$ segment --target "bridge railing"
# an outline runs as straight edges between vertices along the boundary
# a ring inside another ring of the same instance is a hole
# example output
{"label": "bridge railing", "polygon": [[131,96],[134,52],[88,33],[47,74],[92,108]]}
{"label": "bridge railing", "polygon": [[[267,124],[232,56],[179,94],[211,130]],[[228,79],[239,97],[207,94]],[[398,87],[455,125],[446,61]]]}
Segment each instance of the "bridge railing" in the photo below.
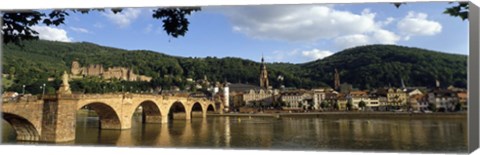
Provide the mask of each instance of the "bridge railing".
{"label": "bridge railing", "polygon": [[27,102],[36,102],[42,100],[41,96],[18,96],[16,97],[2,98],[2,103],[10,103]]}
{"label": "bridge railing", "polygon": [[125,95],[118,93],[114,93],[116,94],[83,94],[78,97],[82,98],[123,98],[124,96]]}
{"label": "bridge railing", "polygon": [[71,94],[51,94],[31,96],[24,96],[12,99],[3,99],[3,102],[17,102],[21,101],[26,102],[34,102],[40,100],[52,100],[60,98],[83,99],[95,99],[116,98],[150,98],[158,98],[167,99],[171,97],[178,97],[185,98],[189,100],[200,101],[214,101],[210,98],[208,98],[196,96],[190,96],[189,94],[183,93],[161,94],[146,94],[124,93],[119,93],[97,94],[86,94],[75,93]]}

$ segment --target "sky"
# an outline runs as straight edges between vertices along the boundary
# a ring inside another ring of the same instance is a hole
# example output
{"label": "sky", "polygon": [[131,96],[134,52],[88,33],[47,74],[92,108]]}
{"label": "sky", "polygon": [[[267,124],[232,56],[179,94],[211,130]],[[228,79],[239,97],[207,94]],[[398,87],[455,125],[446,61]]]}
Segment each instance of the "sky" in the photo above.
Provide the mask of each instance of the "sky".
{"label": "sky", "polygon": [[72,13],[67,18],[65,24],[57,27],[53,26],[38,25],[33,28],[39,32],[41,39],[68,42],[89,42],[105,46],[120,48],[130,50],[150,50],[176,56],[191,57],[236,57],[258,61],[264,56],[266,62],[276,62],[303,63],[324,58],[344,49],[362,45],[377,44],[393,44],[412,47],[416,47],[443,52],[468,55],[468,20],[443,14],[445,8],[455,5],[444,2],[408,3],[397,9],[393,4],[387,3],[336,4],[280,5],[224,6],[206,6],[200,11],[188,16],[190,22],[189,29],[185,36],[177,38],[169,36],[163,30],[161,20],[152,18],[152,8],[126,8],[120,13],[114,15],[111,11],[101,12],[92,12],[88,14]]}

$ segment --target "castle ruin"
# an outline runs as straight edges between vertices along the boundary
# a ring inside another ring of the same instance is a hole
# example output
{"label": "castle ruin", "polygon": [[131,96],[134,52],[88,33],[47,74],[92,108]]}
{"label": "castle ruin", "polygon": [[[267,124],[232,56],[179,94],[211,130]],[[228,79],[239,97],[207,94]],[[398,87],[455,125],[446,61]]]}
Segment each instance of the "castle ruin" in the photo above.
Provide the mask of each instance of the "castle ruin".
{"label": "castle ruin", "polygon": [[82,67],[78,61],[72,61],[71,71],[72,75],[71,77],[74,78],[82,78],[88,76],[93,76],[100,77],[104,79],[116,79],[128,81],[143,81],[150,82],[152,78],[148,76],[135,74],[132,69],[127,68],[123,67],[109,67],[109,68],[105,70],[102,64],[91,64],[86,67]]}

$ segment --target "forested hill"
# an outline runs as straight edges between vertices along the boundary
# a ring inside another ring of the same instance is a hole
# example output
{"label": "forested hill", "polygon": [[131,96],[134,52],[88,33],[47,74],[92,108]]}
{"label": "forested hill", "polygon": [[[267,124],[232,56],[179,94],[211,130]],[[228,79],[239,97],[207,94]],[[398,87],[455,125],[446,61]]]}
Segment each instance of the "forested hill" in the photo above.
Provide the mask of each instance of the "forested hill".
{"label": "forested hill", "polygon": [[[203,58],[177,57],[151,51],[141,50],[130,51],[114,48],[101,46],[90,43],[69,43],[46,41],[28,41],[21,47],[12,44],[4,45],[2,62],[4,74],[15,74],[15,83],[31,84],[46,81],[47,77],[57,77],[70,68],[72,60],[78,60],[82,66],[89,64],[102,64],[106,67],[119,66],[130,67],[139,74],[153,77],[156,83],[166,83],[180,85],[185,85],[185,78],[201,79],[206,75],[210,81],[224,81],[257,84],[259,80],[260,64],[254,61],[237,58],[220,58],[211,57]],[[270,82],[275,87],[279,86],[278,75],[282,75],[284,79],[283,83],[288,87],[296,87],[309,88],[323,86],[331,86],[333,82],[333,71],[336,67],[340,72],[341,82],[352,84],[356,87],[363,88],[387,86],[399,86],[402,77],[407,86],[433,86],[436,78],[440,81],[442,86],[454,85],[460,87],[466,87],[467,71],[467,57],[463,55],[455,55],[415,48],[411,48],[389,45],[370,45],[344,50],[324,59],[302,64],[277,63],[267,64]]]}
{"label": "forested hill", "polygon": [[322,60],[307,63],[302,65],[303,68],[307,68],[309,73],[309,77],[313,79],[318,79],[324,81],[330,80],[332,85],[333,72],[335,67],[340,71],[341,83],[346,82],[363,89],[367,89],[373,87],[386,86],[390,85],[400,87],[402,78],[406,86],[420,86],[435,87],[435,80],[439,80],[441,87],[447,87],[451,85],[458,87],[466,88],[467,78],[467,56],[463,55],[443,53],[439,52],[416,48],[398,46],[394,45],[367,45],[344,50]]}
{"label": "forested hill", "polygon": [[[141,50],[129,51],[121,49],[100,46],[90,43],[70,43],[46,41],[34,41],[24,42],[23,48],[12,44],[5,45],[2,61],[3,69],[4,74],[14,73],[17,81],[16,83],[26,83],[27,85],[39,80],[47,79],[47,77],[59,77],[65,70],[69,72],[72,60],[78,60],[83,67],[89,64],[103,64],[105,68],[116,66],[129,67],[133,69],[136,73],[153,77],[155,82],[160,83],[171,83],[177,85],[185,85],[185,78],[202,79],[206,75],[209,81],[224,81],[257,84],[259,80],[260,68],[260,63],[248,60],[237,58],[224,58],[220,59],[215,57],[197,58],[172,56],[151,51]],[[312,86],[322,84],[319,81],[314,83],[310,80],[293,75],[289,70],[299,70],[301,66],[285,63],[276,63],[267,65],[269,72],[271,84],[277,85],[276,80],[277,75],[283,75],[285,79],[284,83],[290,86]]]}

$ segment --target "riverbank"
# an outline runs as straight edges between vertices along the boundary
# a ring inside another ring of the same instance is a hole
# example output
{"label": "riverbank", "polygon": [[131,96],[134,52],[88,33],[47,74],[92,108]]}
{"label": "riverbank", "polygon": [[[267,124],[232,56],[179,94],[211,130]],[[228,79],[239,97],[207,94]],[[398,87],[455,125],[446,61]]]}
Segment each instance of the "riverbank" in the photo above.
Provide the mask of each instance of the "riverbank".
{"label": "riverbank", "polygon": [[226,116],[239,117],[272,117],[276,118],[285,117],[326,117],[324,118],[331,117],[340,118],[344,117],[353,118],[351,117],[360,118],[463,118],[467,119],[467,112],[433,113],[419,113],[397,112],[308,112],[304,113],[248,113],[235,113],[213,114],[207,114],[207,116],[222,117]]}

